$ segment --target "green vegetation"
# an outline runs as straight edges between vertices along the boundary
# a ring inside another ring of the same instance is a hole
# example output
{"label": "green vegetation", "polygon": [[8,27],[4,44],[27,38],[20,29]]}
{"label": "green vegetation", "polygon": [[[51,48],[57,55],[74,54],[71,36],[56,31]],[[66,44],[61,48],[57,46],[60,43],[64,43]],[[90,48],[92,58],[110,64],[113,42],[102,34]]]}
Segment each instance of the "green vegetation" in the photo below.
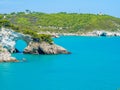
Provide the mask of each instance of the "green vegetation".
{"label": "green vegetation", "polygon": [[[11,25],[10,26],[14,29],[18,31],[18,32],[22,32],[31,31],[38,33],[39,32],[47,32],[45,31],[60,33],[84,33],[95,30],[101,30],[112,31],[116,31],[120,30],[120,18],[118,18],[111,16],[107,15],[91,14],[87,14],[69,13],[64,12],[49,14],[38,12],[32,12],[29,10],[24,11],[26,12],[15,12],[8,14],[2,14],[1,13],[0,18],[5,16],[6,17],[5,19],[9,21],[10,21]],[[9,24],[7,24],[8,25],[9,27]],[[0,23],[1,25],[1,21]]]}
{"label": "green vegetation", "polygon": [[[53,41],[51,37],[51,35],[42,34],[38,34],[32,30],[26,30],[26,28],[23,29],[25,30],[19,30],[19,29],[18,25],[15,25],[10,22],[11,21],[5,18],[2,18],[5,16],[1,15],[0,16],[0,27],[2,27],[2,26],[7,28],[11,28],[16,31],[19,32],[24,33],[22,34],[27,34],[32,36],[34,41],[40,42],[44,41],[49,43],[52,44],[52,40]],[[24,21],[24,19],[21,19],[21,21]],[[1,51],[1,50],[0,49],[0,51]]]}
{"label": "green vegetation", "polygon": [[5,19],[3,15],[0,15],[0,27],[3,27],[1,26],[8,28],[12,28],[14,30],[18,30],[18,27],[14,25],[8,20],[6,18]]}
{"label": "green vegetation", "polygon": [[9,14],[0,14],[0,26],[4,26],[9,27],[17,31],[17,32],[21,32],[25,34],[29,34],[34,37],[32,38],[37,38],[42,41],[52,42],[52,40],[50,40],[50,37],[51,36],[42,34],[43,35],[36,34],[40,32],[45,32],[50,31],[48,32],[63,33],[85,33],[90,31],[99,30],[113,31],[117,31],[120,30],[120,18],[118,18],[111,16],[107,15],[91,14],[87,14],[69,13],[64,12],[49,14],[38,12],[32,12],[29,10],[24,11],[26,12],[13,12]]}
{"label": "green vegetation", "polygon": [[14,12],[10,14],[7,14],[5,15],[7,20],[8,20],[17,27],[18,27],[18,31],[31,30],[36,32],[40,32],[40,31],[44,32],[49,31],[49,32],[66,33],[84,33],[89,31],[98,30],[104,30],[115,31],[120,30],[120,18],[113,17],[113,16],[106,15],[102,15],[96,14],[98,15],[92,14],[87,14],[69,13],[63,12],[51,14],[49,14],[38,12],[32,12],[28,10],[25,11],[27,12],[20,12],[16,13]]}
{"label": "green vegetation", "polygon": [[36,32],[29,30],[24,30],[23,33],[26,34],[31,35],[32,36],[34,41],[40,42],[44,41],[49,43],[52,44],[53,39],[52,41],[51,36],[52,35],[41,34],[37,34]]}

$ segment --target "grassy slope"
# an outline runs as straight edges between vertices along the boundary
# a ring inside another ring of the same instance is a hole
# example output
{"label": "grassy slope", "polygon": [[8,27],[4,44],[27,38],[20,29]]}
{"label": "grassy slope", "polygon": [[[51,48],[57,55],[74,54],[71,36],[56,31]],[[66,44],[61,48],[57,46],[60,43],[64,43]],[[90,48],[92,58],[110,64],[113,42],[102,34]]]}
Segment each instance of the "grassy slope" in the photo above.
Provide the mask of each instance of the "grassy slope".
{"label": "grassy slope", "polygon": [[44,31],[57,32],[74,33],[82,33],[95,30],[100,30],[115,31],[120,30],[120,18],[113,17],[108,15],[102,15],[88,14],[84,14],[70,13],[72,14],[63,13],[49,14],[41,13],[35,12],[37,13],[31,13],[27,14],[23,13],[11,14],[6,15],[6,19],[11,20],[9,21],[20,29],[17,29],[24,32],[24,30],[31,30],[39,32],[40,31]]}

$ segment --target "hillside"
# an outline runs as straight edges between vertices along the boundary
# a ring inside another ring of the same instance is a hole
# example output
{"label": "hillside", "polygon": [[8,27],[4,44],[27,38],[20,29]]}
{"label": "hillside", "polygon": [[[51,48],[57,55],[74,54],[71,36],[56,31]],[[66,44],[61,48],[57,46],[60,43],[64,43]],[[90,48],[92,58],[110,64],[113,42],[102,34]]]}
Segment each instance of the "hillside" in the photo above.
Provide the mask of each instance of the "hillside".
{"label": "hillside", "polygon": [[17,30],[17,31],[21,31],[23,32],[27,30],[31,31],[30,30],[37,32],[41,32],[39,31],[45,32],[45,31],[61,33],[83,33],[95,30],[99,30],[114,31],[120,30],[120,18],[112,17],[114,16],[104,15],[86,14],[68,13],[63,12],[59,13],[49,14],[37,12],[17,12],[19,13],[14,13],[3,15],[1,13],[0,17],[4,17],[5,19],[10,21],[15,27],[13,28]]}

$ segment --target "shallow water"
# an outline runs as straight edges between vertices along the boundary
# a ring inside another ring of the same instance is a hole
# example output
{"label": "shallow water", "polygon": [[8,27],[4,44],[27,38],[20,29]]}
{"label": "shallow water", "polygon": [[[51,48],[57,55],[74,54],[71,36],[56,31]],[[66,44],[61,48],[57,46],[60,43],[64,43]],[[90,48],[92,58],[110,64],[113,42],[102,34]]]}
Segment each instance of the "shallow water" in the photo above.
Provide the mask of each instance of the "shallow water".
{"label": "shallow water", "polygon": [[19,54],[14,54],[12,55],[18,58],[16,59],[22,60],[22,58],[26,58],[27,62],[13,63],[1,63],[0,66],[0,90],[116,90],[120,88],[120,37],[89,37],[69,36],[64,36],[66,37],[55,38],[54,40],[57,44],[61,45],[66,48],[73,53],[69,55],[33,55],[18,53]]}

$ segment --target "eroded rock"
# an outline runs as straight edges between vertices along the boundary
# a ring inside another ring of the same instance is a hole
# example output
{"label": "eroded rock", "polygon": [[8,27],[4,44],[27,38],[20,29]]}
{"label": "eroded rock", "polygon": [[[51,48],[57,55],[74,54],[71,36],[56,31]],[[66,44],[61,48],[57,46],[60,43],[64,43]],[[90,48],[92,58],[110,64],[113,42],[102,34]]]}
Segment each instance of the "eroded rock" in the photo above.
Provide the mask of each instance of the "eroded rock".
{"label": "eroded rock", "polygon": [[40,42],[42,43],[34,42],[30,42],[28,46],[25,48],[24,53],[29,54],[70,54],[70,52],[69,52],[64,48],[55,44],[50,44],[46,42]]}
{"label": "eroded rock", "polygon": [[33,54],[70,54],[70,52],[69,52],[64,48],[55,44],[54,43],[50,44],[46,42],[37,41],[32,38],[31,36],[22,34],[14,31],[10,29],[2,28],[0,30],[0,44],[1,44],[3,48],[5,48],[11,53],[15,52],[19,52],[16,48],[15,50],[15,45],[17,40],[24,40],[27,44],[28,46],[25,48],[24,53]]}
{"label": "eroded rock", "polygon": [[5,48],[3,48],[0,44],[0,62],[17,62],[19,61],[15,58],[11,56],[10,52],[7,52],[9,51]]}

